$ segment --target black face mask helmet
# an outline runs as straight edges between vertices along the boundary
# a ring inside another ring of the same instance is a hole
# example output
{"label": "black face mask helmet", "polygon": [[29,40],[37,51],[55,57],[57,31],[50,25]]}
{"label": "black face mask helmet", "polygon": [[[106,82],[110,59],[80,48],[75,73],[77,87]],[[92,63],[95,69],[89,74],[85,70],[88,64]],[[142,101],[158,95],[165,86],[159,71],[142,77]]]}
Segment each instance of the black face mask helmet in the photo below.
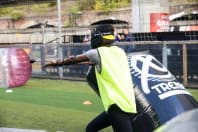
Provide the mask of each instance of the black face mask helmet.
{"label": "black face mask helmet", "polygon": [[114,29],[112,25],[108,24],[102,24],[104,25],[99,25],[94,28],[91,33],[91,48],[93,49],[103,46],[107,46],[112,44],[112,42],[113,44],[115,40],[114,33]]}

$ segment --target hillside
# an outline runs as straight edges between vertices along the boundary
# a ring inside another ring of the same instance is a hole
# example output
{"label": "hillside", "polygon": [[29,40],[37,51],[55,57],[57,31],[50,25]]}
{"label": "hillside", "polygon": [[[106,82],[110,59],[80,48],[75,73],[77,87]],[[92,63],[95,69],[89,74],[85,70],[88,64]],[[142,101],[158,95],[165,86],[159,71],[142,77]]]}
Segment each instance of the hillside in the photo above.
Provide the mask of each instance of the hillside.
{"label": "hillside", "polygon": [[[13,20],[17,20],[21,18],[35,16],[50,16],[57,15],[57,6],[56,2],[48,2],[44,3],[32,4],[27,2],[23,4],[15,6],[11,6],[1,7],[0,10],[0,17],[7,18],[12,18]],[[100,10],[111,11],[109,10],[130,6],[130,0],[122,0],[122,2],[120,3],[121,0],[111,0],[111,2],[104,2],[100,0],[94,0],[96,1],[90,0],[62,0],[61,2],[61,6],[62,14],[75,14],[82,11],[89,10]]]}
{"label": "hillside", "polygon": [[[10,17],[15,20],[16,19],[25,18],[23,17],[38,16],[44,16],[53,15],[57,15],[57,7],[56,3],[46,3],[32,4],[28,4],[27,2],[27,4],[16,6],[12,7],[14,6],[8,7],[0,8],[0,17],[8,18]],[[68,13],[70,12],[72,8],[75,3],[75,1],[63,1],[61,4],[62,12],[63,14]]]}

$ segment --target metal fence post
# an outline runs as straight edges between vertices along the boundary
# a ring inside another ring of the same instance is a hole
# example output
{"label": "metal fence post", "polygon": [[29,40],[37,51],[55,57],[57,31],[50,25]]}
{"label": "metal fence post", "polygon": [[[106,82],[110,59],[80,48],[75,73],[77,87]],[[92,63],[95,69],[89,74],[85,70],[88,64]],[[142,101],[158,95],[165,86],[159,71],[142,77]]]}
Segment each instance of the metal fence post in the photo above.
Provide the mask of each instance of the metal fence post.
{"label": "metal fence post", "polygon": [[40,49],[41,63],[41,68],[42,72],[45,72],[45,68],[42,67],[45,65],[46,53],[46,46],[45,33],[46,21],[44,24],[43,22],[40,26],[42,30],[42,46],[41,44]]}
{"label": "metal fence post", "polygon": [[183,54],[182,52],[183,58],[183,83],[186,87],[188,83],[188,80],[187,75],[188,77],[187,68],[187,49],[186,44],[182,44],[182,46]]}
{"label": "metal fence post", "polygon": [[[59,39],[58,44],[58,59],[61,60],[63,59],[63,56],[61,42],[62,44],[61,37],[62,32],[61,27],[62,23],[61,22],[61,0],[57,0],[58,15],[58,24],[59,22],[58,27],[58,34],[59,32],[58,36],[59,34],[58,38],[59,37],[58,41]],[[64,78],[63,77],[63,68],[62,67],[58,67],[58,71],[60,79]]]}
{"label": "metal fence post", "polygon": [[165,67],[168,68],[167,57],[167,46],[164,42],[162,50],[162,62]]}

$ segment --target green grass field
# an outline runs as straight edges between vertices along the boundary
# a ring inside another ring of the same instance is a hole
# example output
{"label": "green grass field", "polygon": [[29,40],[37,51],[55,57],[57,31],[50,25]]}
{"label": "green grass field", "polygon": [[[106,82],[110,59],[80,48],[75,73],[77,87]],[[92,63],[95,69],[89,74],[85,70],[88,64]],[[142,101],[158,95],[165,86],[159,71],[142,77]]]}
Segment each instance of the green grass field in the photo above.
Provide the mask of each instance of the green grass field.
{"label": "green grass field", "polygon": [[[59,80],[37,79],[30,79],[26,84],[26,85],[19,88],[15,88],[12,93],[6,93],[4,89],[0,89],[0,127],[22,128],[27,129],[47,130],[51,132],[59,131],[72,132],[83,132],[88,122],[92,119],[98,114],[103,111],[102,105],[99,99],[93,91],[89,87],[86,82]],[[86,100],[89,100],[93,103],[90,105],[85,105],[82,103]],[[110,131],[110,128],[106,128],[106,132]]]}
{"label": "green grass field", "polygon": [[[59,80],[37,79],[31,78],[26,84],[26,85],[19,88],[15,88],[12,93],[6,93],[4,89],[0,89],[0,127],[21,128],[28,129],[47,130],[50,132],[60,131],[71,132],[83,132],[88,122],[101,112],[103,111],[103,108],[99,98],[89,87],[86,82]],[[190,90],[194,97],[198,100],[198,90]],[[89,100],[93,103],[90,105],[85,105],[82,103],[86,100]],[[102,131],[105,132],[112,132],[111,128],[108,128]]]}

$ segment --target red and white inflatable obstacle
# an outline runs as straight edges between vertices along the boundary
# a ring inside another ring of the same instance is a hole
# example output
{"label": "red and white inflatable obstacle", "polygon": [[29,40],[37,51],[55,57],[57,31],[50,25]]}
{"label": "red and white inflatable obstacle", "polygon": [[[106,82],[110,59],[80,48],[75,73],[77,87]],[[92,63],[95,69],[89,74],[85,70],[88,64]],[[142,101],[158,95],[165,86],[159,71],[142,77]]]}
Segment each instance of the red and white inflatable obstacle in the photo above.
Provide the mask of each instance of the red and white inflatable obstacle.
{"label": "red and white inflatable obstacle", "polygon": [[29,56],[22,48],[0,48],[0,88],[12,88],[24,85],[29,79],[31,75],[32,69]]}

